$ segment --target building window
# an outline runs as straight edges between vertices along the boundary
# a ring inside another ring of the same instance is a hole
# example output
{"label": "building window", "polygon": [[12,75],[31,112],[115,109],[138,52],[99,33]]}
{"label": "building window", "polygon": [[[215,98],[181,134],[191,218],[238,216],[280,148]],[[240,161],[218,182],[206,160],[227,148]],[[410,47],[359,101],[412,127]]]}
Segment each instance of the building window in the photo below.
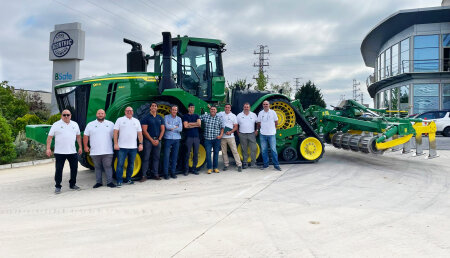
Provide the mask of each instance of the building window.
{"label": "building window", "polygon": [[439,35],[429,35],[425,36],[414,36],[414,72],[431,72],[438,71],[439,67]]}
{"label": "building window", "polygon": [[392,46],[392,59],[391,63],[392,71],[392,76],[399,74],[398,58],[399,54],[399,44],[396,44]]}
{"label": "building window", "polygon": [[379,91],[376,95],[376,107],[375,108],[379,109],[380,107],[380,102],[381,104],[380,99],[380,95],[381,95]]}
{"label": "building window", "polygon": [[400,67],[400,73],[406,73],[410,72],[410,68],[409,62],[410,64],[409,55],[409,38],[408,38],[400,42],[400,56],[401,60]]}
{"label": "building window", "polygon": [[408,111],[409,113],[409,85],[405,85],[407,86],[401,86],[400,89],[399,106],[399,110],[402,111]]}
{"label": "building window", "polygon": [[414,84],[414,113],[420,113],[432,110],[436,110],[439,109],[439,84]]}
{"label": "building window", "polygon": [[450,34],[443,34],[442,37],[443,55],[443,71],[450,71]]}
{"label": "building window", "polygon": [[399,89],[397,86],[396,88],[392,88],[390,93],[391,93],[390,109],[393,110],[398,110],[399,93]]}
{"label": "building window", "polygon": [[443,109],[450,109],[450,84],[443,84],[442,87],[442,93]]}
{"label": "building window", "polygon": [[381,55],[376,59],[378,60],[378,64],[377,69],[378,67],[377,75],[378,73],[377,79],[380,80],[381,80]]}
{"label": "building window", "polygon": [[389,47],[385,52],[385,58],[386,62],[385,69],[385,77],[389,77],[392,76],[391,71],[391,50]]}
{"label": "building window", "polygon": [[386,77],[385,68],[385,52],[384,52],[380,55],[381,69],[381,79],[384,79]]}
{"label": "building window", "polygon": [[389,92],[390,91],[387,90],[383,91],[383,103],[382,101],[383,105],[382,108],[389,109],[389,103],[390,101],[389,96]]}

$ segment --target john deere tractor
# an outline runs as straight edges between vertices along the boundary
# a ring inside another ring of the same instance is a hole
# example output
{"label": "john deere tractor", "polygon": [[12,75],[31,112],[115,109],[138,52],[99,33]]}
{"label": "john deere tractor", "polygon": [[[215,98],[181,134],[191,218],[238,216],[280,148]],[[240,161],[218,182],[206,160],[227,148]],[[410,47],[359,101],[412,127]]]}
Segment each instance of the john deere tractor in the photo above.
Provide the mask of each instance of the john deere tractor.
{"label": "john deere tractor", "polygon": [[[214,39],[196,38],[185,36],[172,38],[170,32],[162,32],[163,42],[151,46],[155,54],[151,56],[142,51],[142,44],[126,39],[124,41],[133,47],[127,55],[127,73],[109,74],[104,76],[87,78],[55,86],[55,92],[59,110],[69,109],[72,113],[72,119],[78,123],[82,132],[88,123],[96,119],[96,111],[103,108],[106,112],[106,119],[115,122],[117,118],[124,115],[124,109],[130,105],[135,111],[134,116],[140,120],[149,113],[150,102],[155,101],[159,104],[158,112],[161,116],[168,114],[171,105],[178,105],[180,116],[186,113],[188,104],[193,102],[199,115],[208,111],[208,105],[216,105],[219,111],[223,110],[226,103],[231,103],[233,114],[241,112],[244,102],[250,102],[252,112],[259,112],[262,108],[262,102],[268,100],[271,104],[271,108],[277,113],[279,120],[277,128],[277,149],[282,161],[289,163],[316,162],[321,158],[324,152],[324,140],[329,140],[331,136],[341,140],[352,127],[360,119],[354,116],[345,121],[337,121],[335,117],[343,117],[348,113],[323,110],[318,108],[304,111],[298,101],[291,101],[287,96],[270,92],[233,90],[226,95],[222,55],[225,51],[225,45],[222,41]],[[33,125],[26,128],[27,137],[45,144],[50,125]],[[79,159],[80,163],[87,168],[94,168],[88,153],[83,153]],[[136,156],[133,177],[139,176],[142,161],[140,153]],[[204,146],[200,146],[198,168],[205,163],[206,154]],[[381,134],[392,122],[387,121],[383,125],[371,130]],[[154,72],[147,72],[148,60],[154,60]],[[366,121],[363,125],[376,123],[373,121]],[[412,129],[408,128],[408,133],[414,133]],[[365,145],[372,146],[373,140]],[[401,123],[411,123],[403,119]],[[388,141],[387,135],[382,141]],[[250,150],[243,150],[238,146],[240,152]],[[118,163],[115,158],[114,167]],[[372,128],[367,126],[360,129]],[[258,145],[258,158],[260,153]],[[324,115],[329,113],[334,115]]]}

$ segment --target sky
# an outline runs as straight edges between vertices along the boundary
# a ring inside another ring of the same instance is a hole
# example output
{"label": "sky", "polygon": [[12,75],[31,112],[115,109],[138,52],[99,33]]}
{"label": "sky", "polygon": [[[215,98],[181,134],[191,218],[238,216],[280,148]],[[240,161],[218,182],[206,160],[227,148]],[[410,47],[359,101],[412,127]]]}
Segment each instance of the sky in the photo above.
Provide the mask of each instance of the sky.
{"label": "sky", "polygon": [[[130,51],[130,46],[122,42],[124,37],[141,43],[146,54],[153,54],[150,45],[162,41],[161,31],[170,31],[173,36],[180,35],[220,39],[225,43],[227,51],[223,54],[224,69],[226,81],[231,83],[240,78],[254,83],[253,76],[257,75],[257,68],[253,66],[259,58],[253,53],[261,45],[267,45],[269,51],[267,72],[270,83],[278,84],[289,82],[293,87],[298,77],[301,84],[311,80],[321,91],[328,106],[337,104],[342,97],[352,98],[353,79],[359,82],[364,102],[373,106],[373,101],[367,92],[366,79],[373,72],[373,68],[366,67],[361,56],[360,47],[363,39],[371,29],[388,16],[400,10],[439,6],[442,0],[334,0],[300,0],[269,1],[265,0],[230,0],[224,1],[202,0],[167,0],[163,1],[149,0],[84,0],[72,1],[64,0],[14,1],[0,0],[0,81],[6,80],[16,88],[51,91],[52,63],[49,59],[49,38],[55,24],[80,22],[86,36],[85,58],[80,65],[80,78],[115,73],[126,72],[126,53]],[[148,71],[152,71],[154,63],[150,63]]]}

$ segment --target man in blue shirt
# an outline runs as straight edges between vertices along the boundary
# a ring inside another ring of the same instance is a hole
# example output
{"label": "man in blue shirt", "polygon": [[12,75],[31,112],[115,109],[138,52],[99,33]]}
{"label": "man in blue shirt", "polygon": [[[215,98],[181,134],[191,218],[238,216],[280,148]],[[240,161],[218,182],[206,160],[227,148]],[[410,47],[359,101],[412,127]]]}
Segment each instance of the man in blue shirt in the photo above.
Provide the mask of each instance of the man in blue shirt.
{"label": "man in blue shirt", "polygon": [[[185,143],[187,151],[185,158],[185,166],[184,175],[187,176],[191,170],[195,175],[199,174],[197,170],[198,157],[199,143],[200,145],[199,129],[201,126],[201,121],[199,115],[194,113],[195,109],[194,104],[190,103],[188,105],[188,114],[183,115],[183,125],[185,129],[185,134],[186,138]],[[191,150],[193,148],[193,165],[190,171],[189,168],[189,161]]]}
{"label": "man in blue shirt", "polygon": [[[164,137],[165,141],[164,154],[164,177],[166,180],[169,179],[169,169],[170,171],[170,175],[173,179],[177,178],[176,173],[175,175],[178,155],[179,145],[181,138],[181,133],[183,125],[182,124],[181,118],[177,116],[178,106],[175,105],[171,107],[171,114],[164,116],[165,126],[165,133]],[[169,166],[169,160],[170,162],[170,169]]]}
{"label": "man in blue shirt", "polygon": [[147,172],[150,164],[150,155],[152,158],[152,166],[151,172],[154,180],[162,180],[159,176],[159,163],[161,147],[161,141],[164,135],[165,129],[164,123],[164,119],[159,115],[157,113],[158,106],[156,102],[152,102],[150,108],[150,114],[144,117],[141,122],[143,135],[144,135],[144,155],[142,169],[142,177],[140,182],[145,182],[148,176]]}

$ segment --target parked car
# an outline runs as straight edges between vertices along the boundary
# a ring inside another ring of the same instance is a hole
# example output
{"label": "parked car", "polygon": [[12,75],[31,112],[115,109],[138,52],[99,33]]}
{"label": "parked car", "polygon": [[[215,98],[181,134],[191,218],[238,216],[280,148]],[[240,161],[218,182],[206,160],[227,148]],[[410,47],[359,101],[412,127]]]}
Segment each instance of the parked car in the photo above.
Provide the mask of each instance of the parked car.
{"label": "parked car", "polygon": [[427,120],[431,120],[435,122],[436,124],[437,129],[437,133],[441,133],[442,135],[446,137],[450,137],[450,110],[440,110],[436,111],[428,111],[417,115],[413,118],[417,118]]}

